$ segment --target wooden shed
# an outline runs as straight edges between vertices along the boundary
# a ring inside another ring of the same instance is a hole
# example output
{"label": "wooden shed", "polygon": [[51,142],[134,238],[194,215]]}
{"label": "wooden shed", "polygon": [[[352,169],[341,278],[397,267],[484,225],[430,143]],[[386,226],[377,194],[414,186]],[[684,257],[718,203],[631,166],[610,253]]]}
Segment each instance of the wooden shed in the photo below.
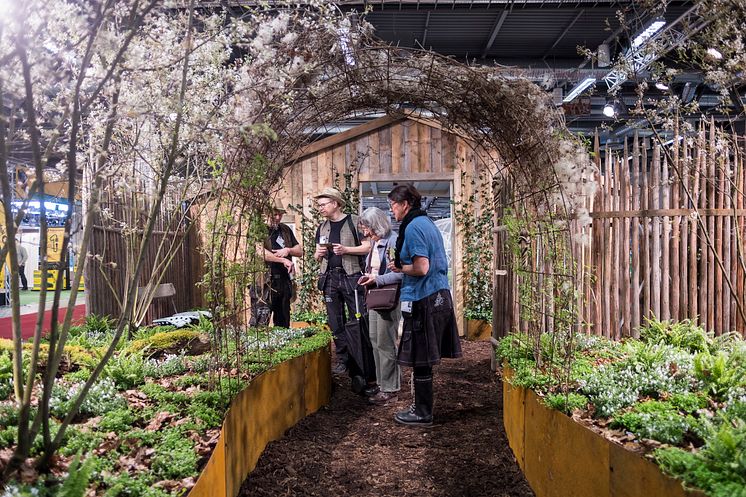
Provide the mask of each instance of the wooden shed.
{"label": "wooden shed", "polygon": [[[279,196],[283,203],[302,204],[307,209],[311,197],[325,187],[344,183],[344,174],[357,169],[353,177],[353,187],[359,188],[361,201],[360,210],[371,205],[385,206],[386,189],[375,186],[411,182],[427,196],[429,190],[436,188],[441,208],[446,203],[449,217],[453,218],[450,201],[468,197],[470,190],[470,177],[482,171],[494,169],[497,157],[465,136],[444,130],[438,122],[413,116],[404,117],[384,116],[312,143],[299,153],[288,170]],[[459,323],[463,323],[463,285],[461,258],[460,228],[454,223],[451,230],[451,261],[452,287]],[[299,225],[299,220],[289,213],[285,221]],[[443,198],[446,191],[449,198]]]}

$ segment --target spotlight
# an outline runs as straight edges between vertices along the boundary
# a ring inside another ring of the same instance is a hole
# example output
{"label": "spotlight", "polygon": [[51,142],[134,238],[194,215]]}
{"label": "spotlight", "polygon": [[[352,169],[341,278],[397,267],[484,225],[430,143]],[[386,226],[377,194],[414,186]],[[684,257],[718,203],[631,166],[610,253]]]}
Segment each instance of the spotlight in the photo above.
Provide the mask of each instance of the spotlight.
{"label": "spotlight", "polygon": [[662,82],[656,82],[655,85],[656,88],[662,91],[666,91],[669,90],[669,86]]}
{"label": "spotlight", "polygon": [[611,118],[616,117],[621,111],[621,103],[617,100],[607,100],[607,101],[603,108],[602,112],[604,116]]}

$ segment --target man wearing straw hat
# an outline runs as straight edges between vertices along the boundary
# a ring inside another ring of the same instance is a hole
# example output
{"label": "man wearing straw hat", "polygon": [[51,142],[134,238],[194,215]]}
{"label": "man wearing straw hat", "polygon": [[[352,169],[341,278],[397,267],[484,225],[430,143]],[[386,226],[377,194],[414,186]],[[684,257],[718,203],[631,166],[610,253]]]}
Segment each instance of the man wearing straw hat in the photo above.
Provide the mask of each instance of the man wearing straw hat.
{"label": "man wearing straw hat", "polygon": [[289,226],[281,222],[283,216],[286,211],[279,200],[275,200],[270,217],[268,229],[268,236],[264,241],[262,249],[269,271],[269,280],[261,287],[263,291],[259,295],[255,291],[251,291],[252,309],[251,325],[268,325],[271,315],[274,326],[289,328],[290,324],[290,305],[292,298],[292,280],[295,270],[292,256],[300,257],[302,253],[301,247]]}
{"label": "man wearing straw hat", "polygon": [[[318,210],[325,220],[319,227],[316,234],[316,250],[313,256],[321,263],[319,282],[319,288],[323,293],[330,327],[332,331],[338,363],[333,369],[334,373],[340,374],[346,371],[349,358],[344,331],[344,327],[347,320],[345,313],[345,303],[349,311],[348,316],[355,314],[355,289],[365,267],[365,257],[370,249],[369,242],[359,233],[357,216],[343,212],[346,203],[340,191],[334,188],[326,187],[315,197]],[[364,302],[360,302],[359,306],[364,306]]]}

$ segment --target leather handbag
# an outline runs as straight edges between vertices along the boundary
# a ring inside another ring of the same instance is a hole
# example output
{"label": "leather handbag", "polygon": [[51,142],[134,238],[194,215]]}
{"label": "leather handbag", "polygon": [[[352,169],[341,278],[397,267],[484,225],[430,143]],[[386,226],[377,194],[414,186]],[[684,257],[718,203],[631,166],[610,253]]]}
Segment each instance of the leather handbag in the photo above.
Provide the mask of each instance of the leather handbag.
{"label": "leather handbag", "polygon": [[369,289],[366,295],[366,306],[368,310],[387,311],[393,310],[399,304],[401,284],[399,283],[395,283]]}

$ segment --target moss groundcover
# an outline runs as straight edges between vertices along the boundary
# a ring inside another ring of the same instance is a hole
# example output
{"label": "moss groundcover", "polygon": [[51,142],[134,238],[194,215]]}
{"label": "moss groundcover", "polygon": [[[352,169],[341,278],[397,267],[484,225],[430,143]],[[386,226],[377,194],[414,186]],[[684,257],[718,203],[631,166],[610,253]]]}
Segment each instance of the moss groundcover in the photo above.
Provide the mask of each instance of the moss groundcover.
{"label": "moss groundcover", "polygon": [[686,486],[699,489],[714,497],[746,497],[746,343],[737,335],[712,336],[689,321],[675,322],[650,321],[640,332],[640,338],[614,342],[595,336],[577,335],[566,341],[547,335],[536,338],[516,333],[501,340],[497,353],[515,372],[511,384],[535,390],[549,406],[590,422],[612,438],[620,434],[636,443],[639,449],[656,462],[665,473],[681,479]]}
{"label": "moss groundcover", "polygon": [[[200,340],[208,344],[216,341],[209,321],[192,328],[177,330],[171,327],[142,328],[132,340],[123,340],[97,383],[93,386],[72,426],[67,430],[63,446],[50,475],[40,475],[34,471],[31,458],[20,474],[21,481],[10,482],[0,496],[34,496],[77,495],[119,497],[159,497],[183,495],[191,488],[217,441],[224,416],[232,398],[250,382],[251,378],[279,363],[329,345],[330,334],[317,328],[232,330],[230,344],[219,347],[221,351],[188,356],[187,348],[178,352],[178,345]],[[113,339],[107,322],[91,317],[85,325],[73,329],[68,343],[71,353],[63,375],[59,378],[50,402],[52,434],[63,419],[103,349]],[[16,443],[18,415],[12,396],[12,362],[9,342],[0,344],[0,454],[0,461],[7,461]],[[35,440],[31,455],[35,456],[41,447],[41,434]]]}

